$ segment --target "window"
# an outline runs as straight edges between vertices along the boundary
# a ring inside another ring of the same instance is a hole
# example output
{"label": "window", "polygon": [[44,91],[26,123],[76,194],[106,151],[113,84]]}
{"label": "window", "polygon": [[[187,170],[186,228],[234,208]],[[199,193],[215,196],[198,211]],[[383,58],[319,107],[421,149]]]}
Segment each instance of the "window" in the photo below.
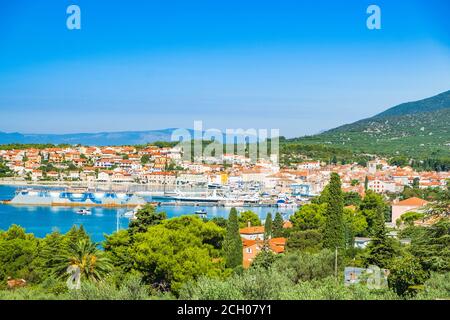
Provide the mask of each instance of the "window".
{"label": "window", "polygon": [[246,248],[246,253],[250,254],[251,252],[252,254],[252,249],[250,248]]}

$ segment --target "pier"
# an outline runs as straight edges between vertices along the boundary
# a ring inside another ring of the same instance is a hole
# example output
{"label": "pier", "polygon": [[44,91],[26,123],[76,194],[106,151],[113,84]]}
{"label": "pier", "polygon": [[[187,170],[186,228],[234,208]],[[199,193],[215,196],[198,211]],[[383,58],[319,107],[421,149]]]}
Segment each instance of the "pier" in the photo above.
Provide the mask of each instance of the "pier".
{"label": "pier", "polygon": [[[214,202],[202,202],[182,201],[173,201],[169,202],[158,202],[157,205],[161,207],[185,206],[192,206],[197,207],[195,206],[212,207],[234,207],[231,205],[227,205],[222,203]],[[277,206],[276,204],[258,203],[243,203],[245,204],[236,205],[236,207],[272,207],[276,208]]]}

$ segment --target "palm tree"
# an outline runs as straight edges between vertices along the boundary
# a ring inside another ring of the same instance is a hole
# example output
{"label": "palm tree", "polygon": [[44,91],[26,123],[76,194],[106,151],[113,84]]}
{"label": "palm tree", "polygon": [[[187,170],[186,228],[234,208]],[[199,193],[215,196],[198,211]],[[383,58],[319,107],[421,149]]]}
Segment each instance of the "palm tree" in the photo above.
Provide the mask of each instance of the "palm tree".
{"label": "palm tree", "polygon": [[71,244],[70,244],[66,252],[56,259],[57,261],[54,271],[57,276],[62,277],[70,273],[70,276],[67,282],[76,283],[75,287],[79,287],[79,280],[83,279],[95,281],[101,280],[112,269],[112,265],[103,252],[97,248],[96,244],[87,239],[81,239]]}

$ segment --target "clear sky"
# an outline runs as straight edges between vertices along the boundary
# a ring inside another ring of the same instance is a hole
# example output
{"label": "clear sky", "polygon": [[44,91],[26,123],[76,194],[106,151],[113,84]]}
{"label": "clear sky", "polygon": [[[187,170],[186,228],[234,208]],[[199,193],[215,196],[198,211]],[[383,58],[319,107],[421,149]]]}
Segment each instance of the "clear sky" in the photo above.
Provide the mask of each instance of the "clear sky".
{"label": "clear sky", "polygon": [[[144,130],[174,127],[193,127],[193,120],[203,120],[205,128],[279,128],[282,135],[290,137],[314,133],[376,114],[398,103],[424,98],[450,89],[450,0],[347,0],[343,1],[225,0],[150,0],[146,1],[54,0],[0,0],[0,132],[53,133]],[[382,30],[368,30],[366,26],[366,9],[371,4],[377,4],[382,9]],[[81,30],[67,30],[66,25],[66,9],[72,3],[81,7]]]}

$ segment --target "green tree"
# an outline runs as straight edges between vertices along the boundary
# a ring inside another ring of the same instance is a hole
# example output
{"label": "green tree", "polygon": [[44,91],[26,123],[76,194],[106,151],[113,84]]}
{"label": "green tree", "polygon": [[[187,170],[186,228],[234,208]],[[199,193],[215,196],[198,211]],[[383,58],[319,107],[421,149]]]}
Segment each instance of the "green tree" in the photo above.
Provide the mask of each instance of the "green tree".
{"label": "green tree", "polygon": [[344,205],[347,206],[353,205],[354,206],[359,206],[362,200],[360,195],[356,192],[346,192],[343,194],[344,198]]}
{"label": "green tree", "polygon": [[171,290],[176,294],[183,284],[202,275],[222,276],[225,271],[220,249],[223,242],[224,230],[211,222],[204,222],[196,216],[184,216],[183,217],[166,220],[159,224],[149,227],[146,232],[136,234],[133,246],[133,257],[135,269],[143,274],[144,281],[163,290]]}
{"label": "green tree", "polygon": [[367,235],[367,230],[368,226],[366,218],[361,211],[344,208],[344,220],[345,226],[346,244],[352,244],[354,236],[363,236]]}
{"label": "green tree", "polygon": [[107,254],[113,265],[119,268],[124,272],[129,272],[133,267],[133,259],[131,249],[132,243],[132,237],[130,233],[126,230],[120,230],[110,235],[105,235],[106,240],[103,244],[104,249]]}
{"label": "green tree", "polygon": [[263,250],[258,253],[254,259],[251,264],[251,268],[258,268],[269,269],[279,257],[280,256],[274,253],[270,250]]}
{"label": "green tree", "polygon": [[408,255],[407,257],[398,257],[393,260],[389,267],[390,273],[388,279],[389,286],[400,296],[414,296],[419,290],[423,289],[423,285],[428,278],[428,274],[422,269],[420,264],[418,260],[412,256]]}
{"label": "green tree", "polygon": [[396,222],[397,226],[401,226],[403,224],[410,226],[413,226],[415,221],[423,219],[425,216],[425,214],[416,212],[406,212],[399,217]]}
{"label": "green tree", "polygon": [[284,228],[283,230],[284,221],[282,216],[280,212],[277,212],[274,219],[273,224],[272,231],[272,235],[274,238],[283,237],[284,235]]}
{"label": "green tree", "polygon": [[420,178],[417,177],[413,179],[412,187],[414,188],[418,188],[420,183]]}
{"label": "green tree", "polygon": [[387,268],[391,260],[395,255],[396,251],[394,244],[394,240],[387,235],[387,231],[385,225],[385,221],[383,212],[379,209],[377,212],[376,218],[374,221],[372,239],[368,246],[368,250],[367,263],[371,265],[375,265],[381,268]]}
{"label": "green tree", "polygon": [[141,158],[141,164],[145,165],[146,164],[150,162],[150,158],[149,155],[143,155]]}
{"label": "green tree", "polygon": [[3,162],[0,161],[0,178],[5,177],[9,177],[14,176],[14,174],[10,169],[10,168],[6,166]]}
{"label": "green tree", "polygon": [[288,253],[276,262],[275,269],[288,275],[291,281],[295,284],[304,281],[318,280],[333,275],[334,271],[334,255],[333,251],[325,249],[318,252],[310,253],[312,252],[294,252]]}
{"label": "green tree", "polygon": [[73,225],[69,231],[64,235],[63,240],[63,245],[65,249],[66,249],[72,244],[80,240],[90,240],[89,236],[86,232],[82,224],[78,227],[79,226]]}
{"label": "green tree", "polygon": [[41,260],[42,269],[46,277],[51,277],[53,274],[53,269],[56,263],[58,258],[68,249],[69,242],[65,239],[69,237],[58,232],[59,231],[54,231],[46,236],[41,242],[39,255],[39,259]]}
{"label": "green tree", "polygon": [[214,223],[220,227],[225,228],[226,228],[227,224],[227,219],[222,217],[213,217],[213,218],[209,220]]}
{"label": "green tree", "polygon": [[437,272],[450,272],[450,222],[447,218],[442,220],[428,227],[410,227],[405,230],[404,235],[411,238],[411,245],[408,250],[420,261],[424,269]]}
{"label": "green tree", "polygon": [[368,190],[365,195],[359,207],[359,209],[366,218],[368,225],[368,231],[370,234],[373,233],[373,229],[376,221],[378,217],[378,213],[381,211],[383,215],[385,220],[390,219],[390,209],[388,205],[384,202],[382,196],[370,190]]}
{"label": "green tree", "polygon": [[4,284],[8,277],[17,278],[23,278],[28,281],[35,282],[39,280],[39,271],[34,262],[38,255],[39,245],[39,240],[35,238],[32,234],[26,234],[24,229],[16,225],[12,225],[6,232],[0,232],[0,281]]}
{"label": "green tree", "polygon": [[248,211],[241,212],[239,215],[239,224],[240,228],[248,227],[249,222],[251,226],[260,226],[261,224],[261,222],[258,215],[252,211],[250,210],[246,210]]}
{"label": "green tree", "polygon": [[164,212],[156,212],[156,207],[150,204],[146,204],[143,208],[137,211],[136,215],[136,219],[131,220],[129,224],[129,233],[133,234],[145,232],[149,226],[157,225],[167,218],[166,213]]}
{"label": "green tree", "polygon": [[227,225],[225,238],[223,246],[225,256],[226,266],[230,268],[235,268],[242,265],[243,257],[243,246],[239,231],[238,214],[236,209],[232,208],[229,215]]}
{"label": "green tree", "polygon": [[288,253],[289,252],[297,250],[301,251],[318,252],[322,247],[322,235],[319,231],[315,230],[308,230],[304,231],[296,231],[292,232],[289,236],[286,245]]}
{"label": "green tree", "polygon": [[264,239],[270,239],[272,236],[272,214],[269,212],[266,217],[265,221],[264,230]]}
{"label": "green tree", "polygon": [[104,252],[98,249],[96,244],[86,239],[81,239],[74,243],[70,244],[66,252],[57,258],[54,270],[55,275],[62,278],[67,276],[68,268],[73,268],[79,270],[81,278],[82,279],[93,281],[98,281],[104,278],[111,270],[112,266],[109,260],[105,255]]}
{"label": "green tree", "polygon": [[324,247],[327,248],[333,249],[337,247],[339,248],[344,246],[344,228],[343,205],[343,197],[341,188],[341,184],[339,175],[332,172],[330,182],[328,186],[328,193],[327,206],[325,214],[325,222],[323,238],[324,238]]}
{"label": "green tree", "polygon": [[450,272],[444,273],[440,273],[432,272],[429,279],[425,282],[424,286],[424,290],[421,290],[415,298],[423,300],[448,300],[450,297]]}
{"label": "green tree", "polygon": [[446,189],[436,200],[428,206],[428,210],[427,214],[430,215],[445,217],[450,217],[450,180],[448,180]]}
{"label": "green tree", "polygon": [[302,206],[292,215],[290,219],[292,223],[295,228],[301,230],[322,229],[325,222],[325,218],[326,204],[307,204]]}

